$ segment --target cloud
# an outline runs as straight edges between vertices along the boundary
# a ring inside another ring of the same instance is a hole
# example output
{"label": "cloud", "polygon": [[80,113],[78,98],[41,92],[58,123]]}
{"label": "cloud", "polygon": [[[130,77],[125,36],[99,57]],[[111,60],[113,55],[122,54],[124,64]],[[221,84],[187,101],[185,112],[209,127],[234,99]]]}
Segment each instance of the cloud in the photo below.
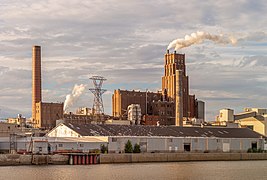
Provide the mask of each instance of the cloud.
{"label": "cloud", "polygon": [[260,55],[256,56],[245,56],[240,60],[238,64],[235,65],[238,67],[249,67],[247,68],[256,67],[266,67],[267,65],[267,56],[262,55],[258,56]]}

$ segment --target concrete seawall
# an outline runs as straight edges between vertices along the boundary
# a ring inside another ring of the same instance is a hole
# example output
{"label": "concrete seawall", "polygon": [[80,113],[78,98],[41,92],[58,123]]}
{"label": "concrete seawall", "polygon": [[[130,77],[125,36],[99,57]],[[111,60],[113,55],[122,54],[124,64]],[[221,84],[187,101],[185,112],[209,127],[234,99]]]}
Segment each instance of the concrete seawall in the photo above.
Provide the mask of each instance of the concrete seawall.
{"label": "concrete seawall", "polygon": [[156,162],[172,162],[193,161],[230,161],[251,160],[267,160],[267,153],[142,153],[140,154],[101,154],[100,157],[100,164],[117,163],[135,163]]}
{"label": "concrete seawall", "polygon": [[17,165],[29,165],[33,164],[37,165],[46,164],[56,164],[54,165],[68,164],[68,156],[64,155],[30,155],[12,154],[0,154],[0,166]]}
{"label": "concrete seawall", "polygon": [[[267,153],[143,153],[139,154],[100,154],[100,164],[121,163],[136,163],[157,162],[172,162],[195,161],[229,161],[252,160],[267,160]],[[0,154],[0,166],[29,165],[40,165],[44,164],[59,165],[65,165],[69,164],[69,159],[68,155],[31,155],[9,154]]]}

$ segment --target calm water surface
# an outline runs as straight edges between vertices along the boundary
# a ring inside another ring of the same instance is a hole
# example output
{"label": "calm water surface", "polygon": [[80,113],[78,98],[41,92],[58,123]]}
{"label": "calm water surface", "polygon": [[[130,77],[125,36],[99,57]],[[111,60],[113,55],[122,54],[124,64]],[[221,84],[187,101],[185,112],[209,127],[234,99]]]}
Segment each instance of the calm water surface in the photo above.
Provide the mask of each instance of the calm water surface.
{"label": "calm water surface", "polygon": [[267,179],[267,161],[208,161],[206,162],[186,162],[164,163],[153,163],[131,164],[118,164],[78,166],[72,166],[68,165],[58,166],[53,165],[47,166],[12,166],[0,167],[0,180],[32,180],[68,180],[89,179],[118,180],[122,179],[129,180],[145,180],[150,179],[154,180],[175,179],[203,179],[207,180],[212,179],[212,180],[223,179],[233,179],[237,180],[242,179],[251,179],[256,180]]}

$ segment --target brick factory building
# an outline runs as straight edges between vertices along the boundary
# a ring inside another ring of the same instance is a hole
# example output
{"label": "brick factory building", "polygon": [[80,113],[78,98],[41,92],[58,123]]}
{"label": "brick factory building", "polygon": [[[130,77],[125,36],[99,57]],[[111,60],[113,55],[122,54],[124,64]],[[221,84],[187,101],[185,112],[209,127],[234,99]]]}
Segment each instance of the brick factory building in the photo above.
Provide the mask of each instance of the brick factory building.
{"label": "brick factory building", "polygon": [[39,46],[33,46],[32,49],[32,123],[35,128],[43,128],[48,129],[53,128],[56,124],[56,120],[64,118],[63,117],[63,103],[50,103],[42,102],[42,88],[41,67],[41,47]]}
{"label": "brick factory building", "polygon": [[56,120],[62,119],[63,117],[63,108],[64,104],[62,103],[52,103],[38,102],[40,103],[36,103],[36,111],[35,115],[36,119],[35,123],[35,127],[40,128],[50,129],[56,126]]}
{"label": "brick factory building", "polygon": [[161,93],[148,92],[132,91],[123,90],[117,89],[119,90],[114,90],[114,94],[112,96],[112,110],[113,110],[112,114],[114,117],[118,117],[123,119],[127,117],[127,109],[130,104],[140,104],[141,108],[141,111],[142,115],[146,114],[146,102],[149,103],[153,101],[157,101],[162,100],[162,96]]}
{"label": "brick factory building", "polygon": [[[148,107],[148,114],[143,120],[145,125],[175,125],[175,104],[174,102],[166,101],[153,101]],[[151,118],[154,118],[159,120],[155,123],[155,121],[151,121]],[[151,123],[153,122],[154,124]]]}
{"label": "brick factory building", "polygon": [[[142,114],[145,118],[143,120],[143,124],[156,125],[156,124],[165,125],[177,125],[176,118],[176,110],[177,104],[176,100],[178,93],[177,88],[181,88],[181,96],[180,94],[182,108],[180,113],[182,118],[184,122],[192,122],[192,119],[201,118],[204,122],[204,102],[200,101],[202,105],[198,107],[198,103],[199,104],[194,95],[189,95],[189,79],[186,73],[185,54],[178,54],[174,51],[175,52],[170,54],[168,50],[164,58],[164,76],[162,76],[162,92],[154,93],[150,92],[146,92],[121,90],[119,89],[114,91],[112,98],[112,104],[113,116],[126,119],[127,113],[127,107],[131,104],[140,104]],[[181,80],[180,84],[177,84],[178,80],[177,71],[181,72]],[[154,118],[156,120],[151,120]]]}
{"label": "brick factory building", "polygon": [[195,95],[189,95],[189,83],[188,76],[186,75],[185,54],[177,54],[174,50],[174,54],[170,54],[168,50],[165,55],[164,62],[165,62],[164,69],[164,75],[162,78],[162,92],[164,97],[165,95],[167,101],[175,102],[176,94],[176,70],[181,70],[182,72],[182,94],[183,102],[182,100],[183,106],[183,117],[187,119],[189,118],[193,118],[197,116],[197,112]]}

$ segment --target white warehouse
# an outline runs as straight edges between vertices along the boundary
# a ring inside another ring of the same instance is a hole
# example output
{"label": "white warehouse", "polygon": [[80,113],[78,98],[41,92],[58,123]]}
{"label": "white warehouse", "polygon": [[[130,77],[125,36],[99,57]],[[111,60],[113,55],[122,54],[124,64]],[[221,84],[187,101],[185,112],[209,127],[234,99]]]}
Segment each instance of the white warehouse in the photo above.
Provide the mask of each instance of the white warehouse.
{"label": "white warehouse", "polygon": [[251,148],[260,149],[264,149],[265,137],[247,128],[234,128],[212,127],[188,127],[166,126],[156,126],[116,125],[94,124],[85,124],[81,125],[66,123],[61,123],[53,129],[46,135],[50,137],[97,137],[108,144],[108,149],[109,153],[123,153],[125,144],[129,140],[134,144],[139,144],[142,152],[247,152],[247,150]]}

